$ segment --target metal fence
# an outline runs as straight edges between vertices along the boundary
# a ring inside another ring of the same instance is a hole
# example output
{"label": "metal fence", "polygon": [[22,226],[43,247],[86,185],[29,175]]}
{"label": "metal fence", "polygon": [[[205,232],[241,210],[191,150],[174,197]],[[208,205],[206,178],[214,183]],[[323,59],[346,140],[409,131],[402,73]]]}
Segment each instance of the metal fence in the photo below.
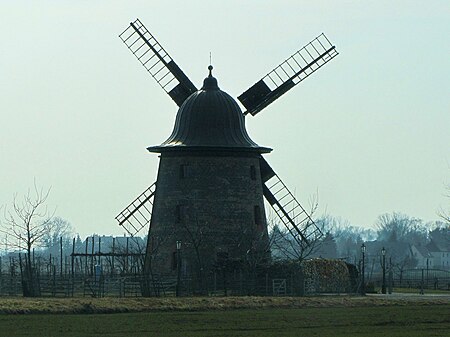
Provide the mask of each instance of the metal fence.
{"label": "metal fence", "polygon": [[[405,289],[415,289],[419,292],[427,290],[431,290],[450,291],[450,270],[434,269],[403,269],[394,268],[386,270],[385,283],[386,287]],[[382,288],[383,280],[381,271],[377,273],[373,273],[370,277],[366,278],[366,290],[371,291],[375,291]]]}
{"label": "metal fence", "polygon": [[[57,274],[41,275],[36,279],[38,291],[38,296],[45,297],[138,297],[143,295],[154,296],[193,296],[201,295],[206,296],[300,296],[318,294],[322,292],[323,281],[316,278],[306,280],[296,275],[272,275],[268,273],[262,273],[256,276],[250,276],[240,271],[224,275],[219,272],[211,272],[201,280],[194,277],[183,277],[178,279],[172,276],[155,276],[151,279],[146,279],[141,275],[99,275],[95,277],[71,276],[62,276]],[[22,284],[23,278],[19,275],[2,274],[0,276],[0,296],[23,296]],[[333,292],[343,293],[352,292],[346,284],[337,289]]]}
{"label": "metal fence", "polygon": [[[305,268],[306,276],[301,269],[289,269],[281,264],[277,270],[269,269],[247,270],[243,269],[223,270],[212,270],[201,276],[183,274],[179,279],[171,275],[154,275],[150,278],[144,278],[138,262],[134,263],[133,256],[123,261],[124,268],[119,270],[112,268],[101,268],[97,261],[91,261],[84,257],[77,264],[77,259],[72,259],[76,263],[58,264],[54,260],[37,259],[33,269],[33,282],[36,289],[35,295],[46,297],[78,297],[82,296],[97,297],[109,296],[114,297],[163,296],[194,296],[198,295],[211,296],[245,296],[249,295],[268,296],[293,296],[316,295],[327,293],[362,293],[361,272],[353,265],[347,264],[349,277],[339,278],[336,273],[308,273],[308,268]],[[408,288],[420,291],[429,290],[450,291],[450,271],[434,269],[410,269],[388,268],[386,272],[385,286],[389,288]],[[23,296],[27,279],[23,271],[23,261],[10,256],[0,264],[0,296]],[[383,283],[382,272],[366,273],[364,292],[379,292]]]}

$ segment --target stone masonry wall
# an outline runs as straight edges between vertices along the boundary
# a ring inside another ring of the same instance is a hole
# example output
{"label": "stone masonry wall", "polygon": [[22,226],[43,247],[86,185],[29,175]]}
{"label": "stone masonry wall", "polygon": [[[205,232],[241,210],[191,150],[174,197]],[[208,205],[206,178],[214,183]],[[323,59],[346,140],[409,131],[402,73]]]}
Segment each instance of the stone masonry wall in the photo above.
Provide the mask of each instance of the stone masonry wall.
{"label": "stone masonry wall", "polygon": [[265,250],[267,242],[267,226],[264,206],[258,154],[233,153],[224,155],[180,152],[175,154],[162,154],[158,175],[156,192],[154,201],[150,235],[153,273],[162,274],[173,274],[176,268],[176,240],[182,241],[182,268],[184,273],[194,273],[199,270],[208,270],[215,262],[218,255],[231,259],[246,259],[250,251],[255,256],[255,250]]}

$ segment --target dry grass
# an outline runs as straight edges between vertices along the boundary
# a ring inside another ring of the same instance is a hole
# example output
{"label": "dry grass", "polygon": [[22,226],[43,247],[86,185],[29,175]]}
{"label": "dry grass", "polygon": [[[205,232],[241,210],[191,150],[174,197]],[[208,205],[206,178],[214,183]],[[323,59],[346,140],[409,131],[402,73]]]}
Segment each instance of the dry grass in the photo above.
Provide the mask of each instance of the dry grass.
{"label": "dry grass", "polygon": [[339,296],[322,296],[320,297],[217,297],[155,298],[1,298],[0,303],[0,314],[65,314],[130,313],[164,311],[196,311],[248,309],[293,308],[334,308],[343,307],[347,308],[358,307],[401,306],[412,304],[419,306],[426,305],[450,305],[450,297],[396,297],[386,298],[369,296],[365,297]]}

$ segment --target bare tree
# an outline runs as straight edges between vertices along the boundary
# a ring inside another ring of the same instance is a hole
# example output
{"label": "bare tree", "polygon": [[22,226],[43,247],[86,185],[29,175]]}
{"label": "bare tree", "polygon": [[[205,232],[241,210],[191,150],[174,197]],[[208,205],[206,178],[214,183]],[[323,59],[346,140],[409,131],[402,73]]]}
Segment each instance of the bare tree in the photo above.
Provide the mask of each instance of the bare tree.
{"label": "bare tree", "polygon": [[338,219],[333,222],[334,226],[333,233],[335,236],[338,249],[338,253],[340,258],[345,258],[349,262],[356,262],[356,256],[359,255],[362,243],[368,241],[372,241],[376,239],[376,232],[372,229],[364,228],[350,225],[348,221]]}
{"label": "bare tree", "polygon": [[379,241],[396,242],[407,242],[411,244],[426,243],[427,229],[422,220],[399,213],[395,212],[391,214],[383,214],[378,217],[377,222],[377,232]]}
{"label": "bare tree", "polygon": [[164,254],[163,249],[166,243],[175,237],[175,228],[173,227],[166,226],[156,233],[150,228],[145,245],[142,250],[145,254],[143,268],[143,274],[144,278],[142,294],[145,298],[154,295],[159,296],[160,286],[161,288],[160,279],[161,275],[155,272],[156,269],[158,272],[161,267],[162,255]]}
{"label": "bare tree", "polygon": [[[309,240],[307,244],[302,241],[298,238],[294,237],[289,231],[278,226],[276,226],[271,233],[271,237],[272,251],[274,255],[275,259],[288,260],[297,260],[301,261],[305,259],[315,253],[319,248],[321,244],[321,237],[323,236],[318,236]],[[315,222],[323,233],[324,231],[323,223]]]}
{"label": "bare tree", "polygon": [[52,231],[54,224],[52,220],[54,214],[49,212],[45,204],[50,192],[50,188],[46,191],[39,189],[35,183],[33,192],[29,190],[20,202],[15,194],[11,208],[6,207],[4,211],[4,220],[0,226],[0,233],[5,234],[5,239],[9,247],[15,248],[21,251],[25,251],[24,286],[24,296],[37,296],[38,292],[33,271],[32,260],[32,252],[35,247],[41,247],[45,245],[45,238],[48,233]]}
{"label": "bare tree", "polygon": [[[438,213],[439,217],[448,224],[450,225],[450,209],[448,210],[444,210],[442,207]],[[446,197],[450,199],[450,184],[449,184],[447,185],[446,186],[446,192],[447,190]]]}
{"label": "bare tree", "polygon": [[[116,237],[114,249],[113,250],[112,244],[107,248],[110,252],[114,251],[115,268],[119,274],[124,276],[129,275],[135,275],[142,274],[144,267],[144,263],[145,251],[147,242],[143,237]],[[112,268],[112,259],[106,259],[111,268]]]}
{"label": "bare tree", "polygon": [[60,244],[60,238],[62,238],[66,241],[71,241],[70,239],[73,237],[74,233],[72,225],[66,220],[58,216],[54,216],[52,220],[53,225],[52,230],[45,233],[44,236],[45,243],[47,247],[51,247]]}
{"label": "bare tree", "polygon": [[51,255],[56,256],[61,252],[61,247],[64,250],[70,250],[72,245],[72,240],[74,233],[72,225],[66,220],[60,217],[56,216],[51,219],[52,224],[49,226],[49,230],[45,233],[42,239],[42,246],[45,246],[46,250],[42,251],[43,255],[53,254]]}
{"label": "bare tree", "polygon": [[392,265],[397,269],[399,276],[399,280],[400,284],[402,284],[403,278],[404,273],[406,269],[410,269],[416,267],[417,263],[417,259],[410,255],[400,255],[400,257],[398,258],[393,258],[393,260]]}
{"label": "bare tree", "polygon": [[201,293],[206,293],[205,287],[206,283],[204,277],[205,279],[205,275],[204,266],[205,262],[203,258],[204,256],[204,250],[207,249],[208,239],[210,239],[211,233],[209,225],[207,221],[200,221],[196,218],[195,224],[193,225],[188,222],[184,221],[180,224],[187,234],[186,236],[187,242],[184,244],[187,246],[192,246],[197,264],[196,268],[197,276],[200,286],[199,285]]}
{"label": "bare tree", "polygon": [[[304,234],[311,230],[315,234],[310,236],[307,243],[296,233],[278,225],[273,225],[270,235],[271,237],[270,241],[273,255],[275,259],[285,259],[302,261],[317,251],[321,244],[323,235],[327,230],[329,223],[325,218],[313,221],[308,220],[301,230],[303,230]],[[318,199],[316,195],[310,198],[310,209],[309,214],[312,219],[318,208]],[[316,231],[317,227],[320,231]]]}

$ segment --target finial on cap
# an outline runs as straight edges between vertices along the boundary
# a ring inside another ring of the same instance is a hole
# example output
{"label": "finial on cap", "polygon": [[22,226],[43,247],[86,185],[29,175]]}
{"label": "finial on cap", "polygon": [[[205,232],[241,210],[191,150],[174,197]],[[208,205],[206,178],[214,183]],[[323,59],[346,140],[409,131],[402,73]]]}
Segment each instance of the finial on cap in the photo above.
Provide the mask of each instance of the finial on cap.
{"label": "finial on cap", "polygon": [[217,79],[212,76],[213,65],[209,65],[208,68],[209,72],[209,76],[208,77],[204,79],[203,86],[201,89],[206,90],[214,90],[219,89],[217,81]]}

